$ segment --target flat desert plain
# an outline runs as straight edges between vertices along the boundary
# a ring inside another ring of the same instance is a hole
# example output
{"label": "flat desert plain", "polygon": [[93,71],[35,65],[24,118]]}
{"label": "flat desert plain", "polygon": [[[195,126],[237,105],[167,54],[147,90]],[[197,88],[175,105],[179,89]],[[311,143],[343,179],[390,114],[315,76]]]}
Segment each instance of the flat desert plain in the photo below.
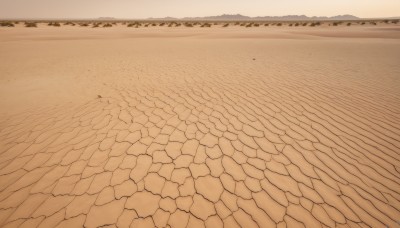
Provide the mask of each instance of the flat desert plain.
{"label": "flat desert plain", "polygon": [[213,26],[209,28],[165,27],[131,28],[121,25],[105,28],[71,26],[27,28],[20,26],[0,29],[0,227],[11,227],[238,227],[400,227],[400,26],[380,24],[376,26],[265,27]]}

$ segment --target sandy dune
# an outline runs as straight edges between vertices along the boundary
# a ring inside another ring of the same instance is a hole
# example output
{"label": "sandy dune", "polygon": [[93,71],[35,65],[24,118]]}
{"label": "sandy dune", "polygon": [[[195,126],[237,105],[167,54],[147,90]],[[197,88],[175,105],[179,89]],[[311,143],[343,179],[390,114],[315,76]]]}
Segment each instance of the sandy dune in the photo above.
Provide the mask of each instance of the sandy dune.
{"label": "sandy dune", "polygon": [[0,227],[7,227],[155,227],[286,227],[400,227],[400,31],[396,25],[374,27],[268,28],[128,28],[120,26],[104,29],[72,27],[0,28]]}

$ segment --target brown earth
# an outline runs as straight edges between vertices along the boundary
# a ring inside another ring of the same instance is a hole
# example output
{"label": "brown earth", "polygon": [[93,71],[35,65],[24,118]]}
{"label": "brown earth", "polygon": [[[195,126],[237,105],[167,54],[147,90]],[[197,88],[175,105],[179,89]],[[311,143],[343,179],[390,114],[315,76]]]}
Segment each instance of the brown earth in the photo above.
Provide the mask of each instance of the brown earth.
{"label": "brown earth", "polygon": [[127,28],[121,26],[97,29],[76,27],[0,28],[0,226],[5,227],[154,227],[286,227],[400,227],[400,32],[395,25],[381,25],[377,27],[263,28],[221,27],[203,28]]}

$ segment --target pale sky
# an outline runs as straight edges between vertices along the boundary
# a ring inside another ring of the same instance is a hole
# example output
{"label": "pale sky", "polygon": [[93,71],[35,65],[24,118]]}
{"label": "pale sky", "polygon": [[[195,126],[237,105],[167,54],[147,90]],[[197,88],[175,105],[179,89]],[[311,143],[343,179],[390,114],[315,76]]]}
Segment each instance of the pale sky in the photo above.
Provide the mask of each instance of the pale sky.
{"label": "pale sky", "polygon": [[295,15],[320,16],[332,16],[346,14],[351,14],[360,17],[387,17],[400,16],[400,0],[0,0],[0,18],[94,18],[101,17],[134,18],[163,17],[169,16],[177,17],[213,16],[224,14],[242,14],[248,16],[272,16]]}

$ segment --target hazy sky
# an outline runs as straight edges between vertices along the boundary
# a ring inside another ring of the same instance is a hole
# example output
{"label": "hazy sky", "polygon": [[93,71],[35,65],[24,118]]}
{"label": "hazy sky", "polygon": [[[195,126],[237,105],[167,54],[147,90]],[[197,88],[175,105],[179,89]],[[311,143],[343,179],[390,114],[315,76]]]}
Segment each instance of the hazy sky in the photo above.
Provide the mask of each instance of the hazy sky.
{"label": "hazy sky", "polygon": [[249,16],[279,16],[293,14],[299,15],[304,14],[308,16],[332,16],[342,14],[351,14],[361,17],[383,17],[400,16],[400,0],[0,0],[0,18],[86,18],[107,17],[130,18],[164,17],[169,16],[175,17],[198,16],[210,16],[224,14],[235,14],[237,13]]}

